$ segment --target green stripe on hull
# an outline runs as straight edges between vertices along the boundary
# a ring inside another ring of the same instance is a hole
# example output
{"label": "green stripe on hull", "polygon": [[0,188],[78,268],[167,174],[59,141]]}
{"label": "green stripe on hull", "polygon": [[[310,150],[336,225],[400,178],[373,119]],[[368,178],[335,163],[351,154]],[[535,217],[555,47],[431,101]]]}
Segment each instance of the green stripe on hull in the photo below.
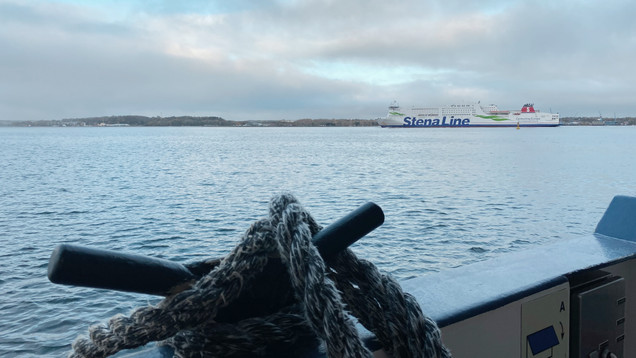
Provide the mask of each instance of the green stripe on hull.
{"label": "green stripe on hull", "polygon": [[480,118],[493,120],[496,121],[503,121],[510,120],[510,118],[498,117],[500,116],[493,115],[489,116],[481,115],[475,115],[475,116]]}

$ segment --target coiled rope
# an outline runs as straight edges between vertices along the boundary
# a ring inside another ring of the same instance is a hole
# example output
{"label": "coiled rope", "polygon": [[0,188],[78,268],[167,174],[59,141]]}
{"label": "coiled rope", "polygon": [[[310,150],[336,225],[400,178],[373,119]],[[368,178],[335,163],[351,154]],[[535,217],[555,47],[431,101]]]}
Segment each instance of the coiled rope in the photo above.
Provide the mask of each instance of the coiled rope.
{"label": "coiled rope", "polygon": [[[348,248],[336,256],[327,266],[310,240],[321,228],[291,194],[283,194],[270,200],[269,216],[256,222],[247,230],[239,244],[208,273],[196,282],[191,288],[164,299],[156,305],[136,309],[130,316],[116,315],[106,323],[89,327],[89,338],[79,337],[74,343],[70,357],[106,357],[122,350],[139,347],[155,340],[174,347],[176,357],[240,357],[266,355],[272,345],[305,342],[316,337],[323,343],[328,357],[373,357],[372,353],[363,345],[348,310],[369,330],[375,334],[386,353],[395,358],[451,358],[450,352],[442,345],[440,332],[435,322],[423,314],[414,297],[402,291],[398,283],[389,275],[380,273],[372,263],[359,259]],[[217,313],[236,299],[243,290],[249,290],[253,280],[272,257],[279,257],[287,269],[295,303],[269,316],[248,318],[232,324],[215,322]]]}

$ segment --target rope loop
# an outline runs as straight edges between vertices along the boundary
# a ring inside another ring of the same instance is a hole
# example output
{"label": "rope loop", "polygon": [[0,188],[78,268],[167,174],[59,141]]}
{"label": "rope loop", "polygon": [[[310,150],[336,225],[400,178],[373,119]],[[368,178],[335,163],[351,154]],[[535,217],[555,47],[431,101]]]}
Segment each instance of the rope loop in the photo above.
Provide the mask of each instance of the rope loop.
{"label": "rope loop", "polygon": [[[322,228],[291,194],[283,194],[270,199],[269,216],[251,225],[235,248],[222,260],[209,260],[189,266],[199,269],[206,267],[211,269],[190,288],[165,298],[156,305],[138,308],[128,316],[116,315],[105,324],[89,327],[89,337],[80,337],[73,343],[70,357],[106,357],[122,350],[139,347],[153,341],[172,346],[177,357],[255,357],[269,355],[278,347],[315,343],[316,337],[322,343],[328,357],[369,358],[373,356],[359,337],[352,316],[374,333],[388,354],[396,358],[451,358],[450,352],[442,345],[440,332],[434,321],[424,315],[413,296],[402,291],[398,283],[389,275],[381,273],[372,263],[357,258],[348,248],[326,264],[310,240]],[[276,312],[270,312],[262,316],[245,318],[236,322],[223,322],[216,319],[219,311],[230,305],[257,284],[266,266],[279,259],[285,268],[293,301]]]}

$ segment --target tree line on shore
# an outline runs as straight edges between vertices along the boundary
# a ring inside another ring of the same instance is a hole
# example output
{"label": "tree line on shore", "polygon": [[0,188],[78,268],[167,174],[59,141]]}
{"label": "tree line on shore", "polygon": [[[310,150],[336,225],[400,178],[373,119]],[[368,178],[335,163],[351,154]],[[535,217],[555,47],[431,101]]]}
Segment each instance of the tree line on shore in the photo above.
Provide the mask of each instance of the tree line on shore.
{"label": "tree line on shore", "polygon": [[632,117],[612,118],[612,119],[596,117],[562,117],[559,122],[563,125],[595,126],[610,125],[636,125],[636,117]]}
{"label": "tree line on shore", "polygon": [[378,126],[377,120],[359,119],[309,119],[287,120],[268,120],[234,121],[226,120],[220,117],[210,116],[205,117],[185,116],[161,117],[152,117],[132,115],[125,115],[123,116],[111,116],[54,120],[29,121],[11,122],[8,125],[25,127],[30,126],[80,127],[85,126],[195,126],[220,127],[311,127]]}

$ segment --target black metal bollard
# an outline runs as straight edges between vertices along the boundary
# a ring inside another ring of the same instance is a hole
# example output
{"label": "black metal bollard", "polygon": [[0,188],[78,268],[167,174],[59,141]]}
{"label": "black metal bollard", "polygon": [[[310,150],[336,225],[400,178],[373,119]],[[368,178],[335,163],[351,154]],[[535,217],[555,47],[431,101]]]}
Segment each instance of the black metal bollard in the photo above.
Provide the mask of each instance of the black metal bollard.
{"label": "black metal bollard", "polygon": [[[113,251],[62,244],[55,248],[49,260],[48,273],[49,280],[54,283],[167,296],[188,288],[198,277],[182,264],[167,260]],[[384,220],[382,209],[374,203],[369,202],[317,233],[312,240],[317,247],[323,259],[327,260],[382,224]]]}

